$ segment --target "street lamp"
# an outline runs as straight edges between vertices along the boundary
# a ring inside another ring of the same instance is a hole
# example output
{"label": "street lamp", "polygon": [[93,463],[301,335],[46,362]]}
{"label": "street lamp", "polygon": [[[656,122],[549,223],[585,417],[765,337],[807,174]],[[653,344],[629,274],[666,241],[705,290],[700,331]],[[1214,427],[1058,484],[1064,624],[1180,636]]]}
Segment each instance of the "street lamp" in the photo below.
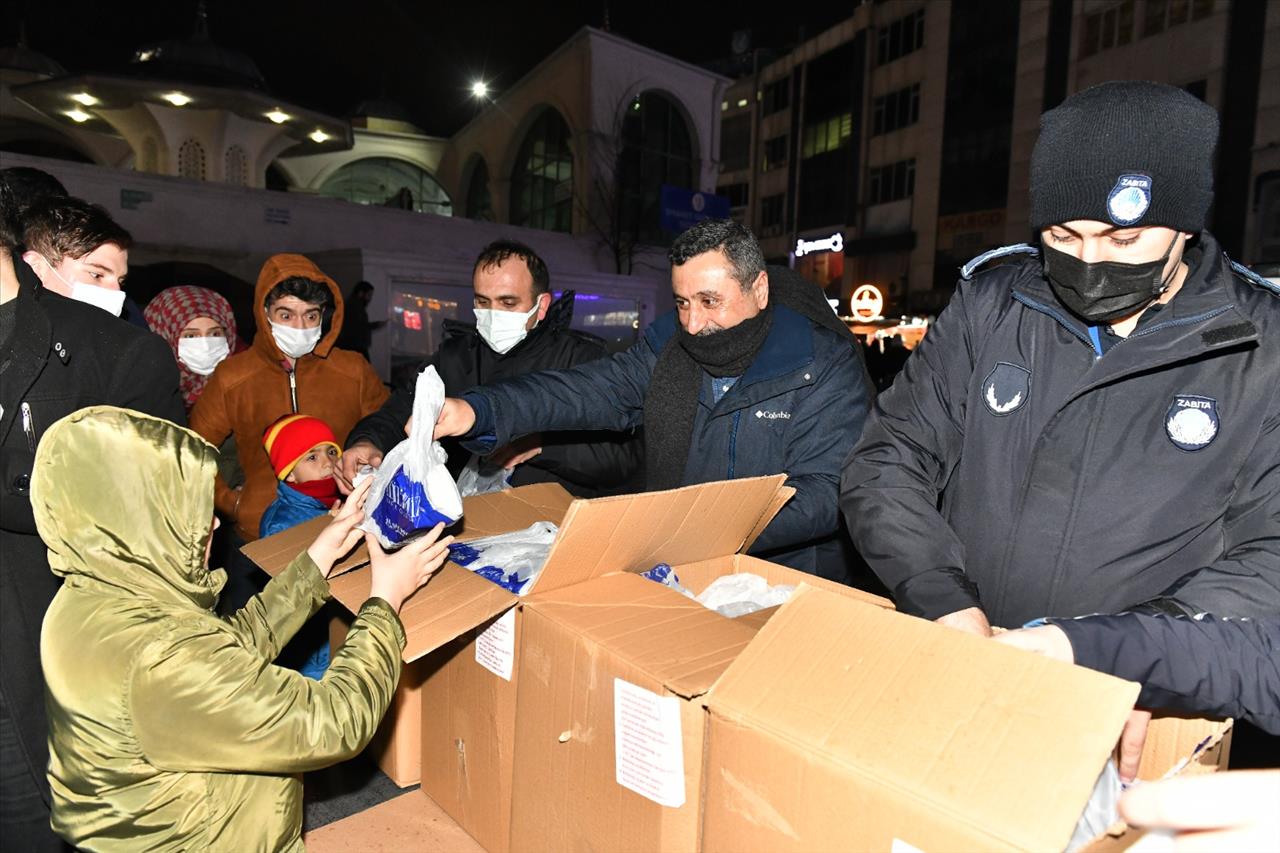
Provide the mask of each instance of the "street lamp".
{"label": "street lamp", "polygon": [[472,83],[470,91],[473,97],[479,100],[487,99],[489,92],[489,87],[487,83],[482,80],[478,80]]}

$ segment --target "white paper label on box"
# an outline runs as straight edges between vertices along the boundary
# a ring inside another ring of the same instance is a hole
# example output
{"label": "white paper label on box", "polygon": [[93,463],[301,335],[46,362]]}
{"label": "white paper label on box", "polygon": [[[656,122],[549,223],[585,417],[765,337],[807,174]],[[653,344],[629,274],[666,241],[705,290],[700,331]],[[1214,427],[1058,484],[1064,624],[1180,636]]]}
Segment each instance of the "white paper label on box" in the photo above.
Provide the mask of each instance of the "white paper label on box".
{"label": "white paper label on box", "polygon": [[894,838],[891,845],[891,853],[925,853],[915,846],[898,838]]}
{"label": "white paper label on box", "polygon": [[475,658],[479,664],[505,680],[511,681],[515,652],[515,608],[511,608],[484,631],[477,636]]}
{"label": "white paper label on box", "polygon": [[618,784],[664,806],[678,808],[686,802],[680,702],[676,697],[665,697],[615,677],[614,684],[615,750],[616,780]]}

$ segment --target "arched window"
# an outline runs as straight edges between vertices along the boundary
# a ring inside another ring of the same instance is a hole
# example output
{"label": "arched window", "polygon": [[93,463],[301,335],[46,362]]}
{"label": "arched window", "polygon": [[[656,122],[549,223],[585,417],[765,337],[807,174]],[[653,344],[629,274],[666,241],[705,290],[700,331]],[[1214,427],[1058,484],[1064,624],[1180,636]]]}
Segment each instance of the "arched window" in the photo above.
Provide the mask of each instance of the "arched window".
{"label": "arched window", "polygon": [[248,183],[248,172],[247,155],[243,148],[238,145],[232,145],[225,151],[224,176],[224,181],[229,184],[245,187]]}
{"label": "arched window", "polygon": [[513,168],[511,194],[511,224],[564,232],[572,231],[573,156],[569,130],[564,121],[554,109],[546,109],[529,130],[521,146]]}
{"label": "arched window", "polygon": [[322,184],[320,194],[362,204],[384,206],[448,216],[452,216],[452,203],[444,189],[428,172],[409,162],[396,159],[375,157],[358,160],[340,167]]}
{"label": "arched window", "polygon": [[489,188],[489,173],[484,160],[480,158],[476,158],[468,183],[465,200],[465,215],[467,219],[486,221],[494,221],[492,206],[492,200]]}
{"label": "arched window", "polygon": [[653,91],[646,91],[635,97],[626,107],[622,122],[622,146],[619,156],[617,175],[622,232],[644,242],[661,242],[663,237],[660,221],[662,184],[694,190],[692,141],[685,119],[675,104],[668,97]]}
{"label": "arched window", "polygon": [[179,147],[178,164],[178,172],[181,177],[199,180],[206,180],[206,159],[203,146],[196,140],[188,137]]}

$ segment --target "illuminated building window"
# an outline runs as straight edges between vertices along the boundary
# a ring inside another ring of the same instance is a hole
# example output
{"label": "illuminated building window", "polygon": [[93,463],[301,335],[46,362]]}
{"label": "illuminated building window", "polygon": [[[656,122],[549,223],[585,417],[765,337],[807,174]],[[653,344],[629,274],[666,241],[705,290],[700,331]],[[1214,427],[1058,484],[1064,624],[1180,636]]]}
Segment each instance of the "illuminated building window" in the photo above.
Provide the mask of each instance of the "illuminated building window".
{"label": "illuminated building window", "polygon": [[511,224],[553,231],[570,232],[572,227],[573,173],[573,152],[569,129],[555,109],[548,108],[540,115],[526,135],[517,155],[511,181]]}
{"label": "illuminated building window", "polygon": [[388,207],[447,216],[452,216],[452,202],[440,184],[427,172],[414,164],[394,158],[373,157],[361,159],[344,165],[335,171],[320,187],[320,194],[362,204]]}
{"label": "illuminated building window", "polygon": [[206,155],[203,147],[196,139],[189,138],[180,145],[178,155],[178,173],[181,177],[199,180],[206,180]]}
{"label": "illuminated building window", "polygon": [[248,183],[248,170],[247,155],[243,148],[238,145],[232,145],[225,151],[224,174],[224,181],[229,184],[245,187]]}

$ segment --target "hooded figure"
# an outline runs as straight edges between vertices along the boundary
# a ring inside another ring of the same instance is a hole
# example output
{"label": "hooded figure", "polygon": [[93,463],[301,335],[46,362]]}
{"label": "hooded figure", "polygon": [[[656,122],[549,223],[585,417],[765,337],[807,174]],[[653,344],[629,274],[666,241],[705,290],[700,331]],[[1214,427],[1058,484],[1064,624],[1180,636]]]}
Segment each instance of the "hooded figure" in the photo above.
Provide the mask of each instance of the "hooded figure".
{"label": "hooded figure", "polygon": [[53,829],[83,850],[301,850],[302,786],[297,774],[351,758],[367,744],[390,701],[400,673],[404,636],[400,621],[386,601],[367,602],[322,683],[270,664],[281,646],[325,600],[329,590],[322,570],[305,551],[248,606],[225,621],[212,612],[226,575],[207,569],[217,452],[189,430],[134,411],[102,406],[82,409],[49,428],[36,454],[30,497],[53,572],[65,580],[44,621],[40,654],[47,686]]}
{"label": "hooded figure", "polygon": [[[334,347],[344,316],[343,300],[338,285],[301,254],[279,254],[267,259],[257,281],[254,307],[258,331],[249,350],[226,358],[212,375],[190,415],[191,428],[217,447],[234,433],[246,481],[241,492],[218,479],[215,505],[223,516],[235,522],[238,535],[247,542],[257,539],[261,516],[276,495],[277,479],[260,441],[265,429],[285,414],[300,413],[317,417],[329,424],[341,445],[358,420],[376,411],[390,394],[368,362],[356,353]],[[281,351],[268,318],[266,301],[273,288],[289,279],[302,279],[323,284],[331,295],[332,312],[324,317],[321,336],[311,351],[291,360]]]}

